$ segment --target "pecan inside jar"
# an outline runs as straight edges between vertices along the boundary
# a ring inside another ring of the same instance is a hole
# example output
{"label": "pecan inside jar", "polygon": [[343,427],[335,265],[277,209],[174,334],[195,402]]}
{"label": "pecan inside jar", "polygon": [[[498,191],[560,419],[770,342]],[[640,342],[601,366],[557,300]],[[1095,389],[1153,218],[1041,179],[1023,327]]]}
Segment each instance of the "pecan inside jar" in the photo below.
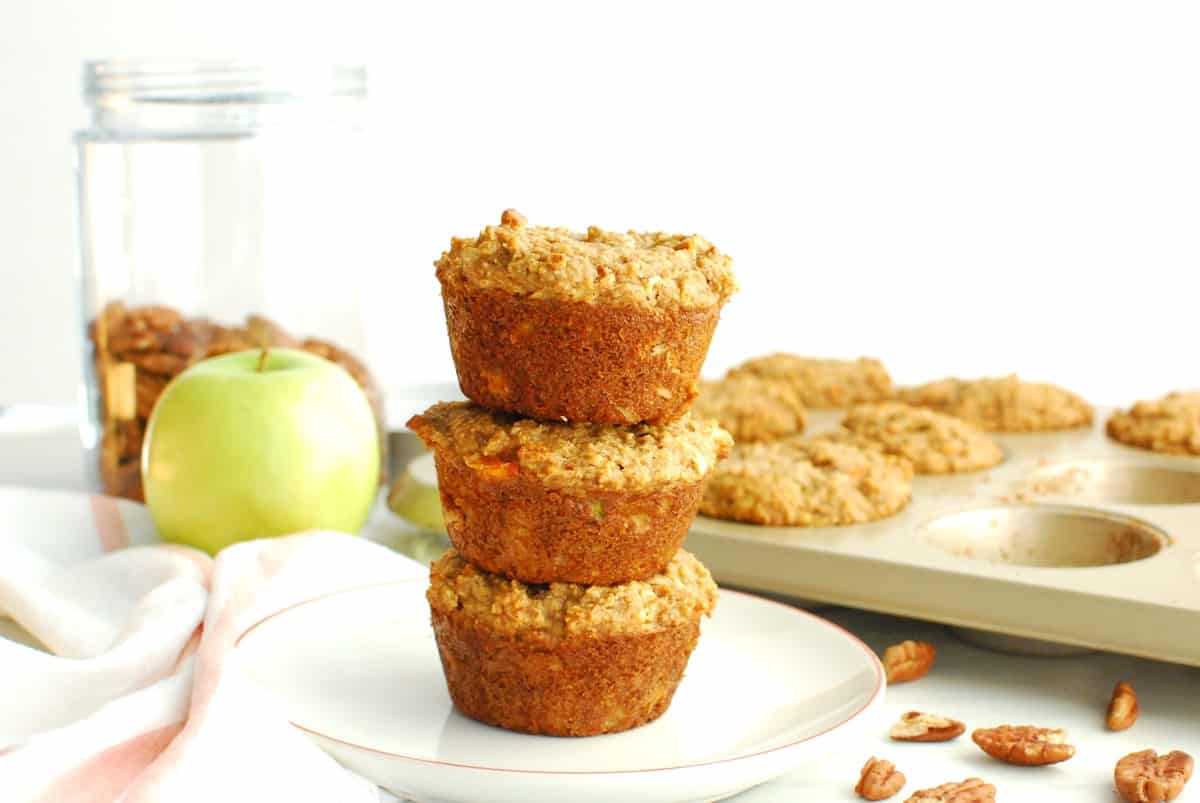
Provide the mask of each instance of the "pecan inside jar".
{"label": "pecan inside jar", "polygon": [[202,318],[188,318],[171,307],[159,305],[128,307],[120,302],[109,303],[89,326],[88,333],[93,346],[92,363],[100,398],[99,408],[101,429],[99,450],[100,478],[105,493],[141,501],[143,497],[140,467],[142,440],[153,408],[171,380],[197,361],[222,354],[260,348],[297,347],[340,365],[359,383],[373,409],[380,435],[381,455],[386,453],[382,396],[371,374],[357,357],[329,342],[313,339],[300,340],[266,317],[250,315],[243,326],[224,327]]}

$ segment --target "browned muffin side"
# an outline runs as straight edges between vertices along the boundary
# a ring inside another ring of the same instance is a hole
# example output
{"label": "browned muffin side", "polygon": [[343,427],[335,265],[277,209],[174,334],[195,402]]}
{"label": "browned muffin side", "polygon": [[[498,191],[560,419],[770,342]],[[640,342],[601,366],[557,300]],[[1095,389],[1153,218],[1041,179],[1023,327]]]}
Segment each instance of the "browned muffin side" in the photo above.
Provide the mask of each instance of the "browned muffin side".
{"label": "browned muffin side", "polygon": [[531,583],[558,581],[604,585],[645,578],[662,570],[682,544],[698,506],[705,482],[733,442],[714,422],[693,420],[690,415],[666,425],[615,426],[540,422],[463,403],[441,403],[407,423],[434,450],[445,523],[450,540],[463,557],[487,571]]}
{"label": "browned muffin side", "polygon": [[701,237],[658,233],[613,233],[593,228],[583,235],[565,229],[527,226],[524,218],[509,209],[498,226],[488,226],[476,239],[456,239],[437,262],[452,353],[463,393],[481,405],[545,420],[585,421],[610,424],[663,423],[683,415],[696,393],[696,381],[723,304],[736,289],[729,259]]}
{"label": "browned muffin side", "polygon": [[680,551],[660,575],[616,586],[587,586],[565,583],[530,586],[481,571],[451,550],[431,566],[431,584],[427,594],[447,685],[454,705],[468,717],[512,730],[563,736],[584,736],[627,730],[655,719],[667,709],[698,638],[700,618],[712,612],[717,590],[708,572],[691,554]]}

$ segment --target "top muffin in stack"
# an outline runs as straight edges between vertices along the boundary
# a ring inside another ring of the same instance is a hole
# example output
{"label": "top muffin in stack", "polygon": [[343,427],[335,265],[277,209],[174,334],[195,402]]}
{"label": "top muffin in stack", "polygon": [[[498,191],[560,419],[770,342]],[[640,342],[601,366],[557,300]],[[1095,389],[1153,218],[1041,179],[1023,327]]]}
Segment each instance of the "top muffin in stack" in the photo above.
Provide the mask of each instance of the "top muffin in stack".
{"label": "top muffin in stack", "polygon": [[663,423],[682,416],[696,394],[696,381],[723,304],[736,289],[730,259],[701,237],[658,233],[614,233],[592,228],[582,235],[561,228],[529,227],[518,212],[504,211],[500,226],[489,226],[474,239],[456,239],[436,265],[442,289],[451,348],[463,394],[483,406],[542,419],[614,424]]}
{"label": "top muffin in stack", "polygon": [[721,307],[736,287],[728,258],[697,236],[530,227],[511,209],[474,239],[456,239],[437,263],[452,351],[462,391],[475,403],[437,404],[408,423],[434,452],[446,526],[454,548],[433,565],[428,598],[451,699],[463,713],[485,722],[537,734],[586,735],[623,730],[654,719],[667,708],[698,636],[700,620],[715,604],[716,588],[706,568],[680,548],[698,505],[704,484],[733,441],[716,423],[692,419],[687,412]]}

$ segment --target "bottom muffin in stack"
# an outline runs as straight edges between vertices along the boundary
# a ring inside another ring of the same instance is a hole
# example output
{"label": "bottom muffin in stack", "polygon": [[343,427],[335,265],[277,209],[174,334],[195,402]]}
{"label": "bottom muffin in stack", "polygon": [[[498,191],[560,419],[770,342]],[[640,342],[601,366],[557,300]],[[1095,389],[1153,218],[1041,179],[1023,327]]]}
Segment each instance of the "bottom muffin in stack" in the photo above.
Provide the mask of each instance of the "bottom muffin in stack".
{"label": "bottom muffin in stack", "polygon": [[662,572],[647,579],[609,586],[589,586],[571,583],[531,585],[482,571],[451,550],[433,564],[428,594],[434,630],[450,695],[455,706],[467,716],[505,728],[538,734],[584,736],[627,730],[659,717],[669,705],[698,638],[700,618],[712,612],[718,591],[707,569],[690,554],[681,549]]}

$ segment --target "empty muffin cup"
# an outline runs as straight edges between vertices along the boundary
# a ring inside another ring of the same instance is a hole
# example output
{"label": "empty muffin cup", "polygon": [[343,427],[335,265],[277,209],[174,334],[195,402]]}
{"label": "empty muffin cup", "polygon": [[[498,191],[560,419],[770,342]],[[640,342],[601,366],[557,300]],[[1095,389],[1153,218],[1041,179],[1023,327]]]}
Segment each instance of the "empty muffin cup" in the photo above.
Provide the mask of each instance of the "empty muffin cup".
{"label": "empty muffin cup", "polygon": [[1142,461],[1090,459],[1060,462],[1040,468],[1030,477],[1030,488],[1035,494],[1057,495],[1113,504],[1150,505],[1173,505],[1200,504],[1200,467],[1171,466]]}
{"label": "empty muffin cup", "polygon": [[976,508],[945,514],[923,526],[921,536],[927,543],[959,557],[1031,567],[1094,567],[1128,563],[1152,557],[1169,543],[1166,534],[1149,523],[1121,514],[1075,506],[1019,504]]}

